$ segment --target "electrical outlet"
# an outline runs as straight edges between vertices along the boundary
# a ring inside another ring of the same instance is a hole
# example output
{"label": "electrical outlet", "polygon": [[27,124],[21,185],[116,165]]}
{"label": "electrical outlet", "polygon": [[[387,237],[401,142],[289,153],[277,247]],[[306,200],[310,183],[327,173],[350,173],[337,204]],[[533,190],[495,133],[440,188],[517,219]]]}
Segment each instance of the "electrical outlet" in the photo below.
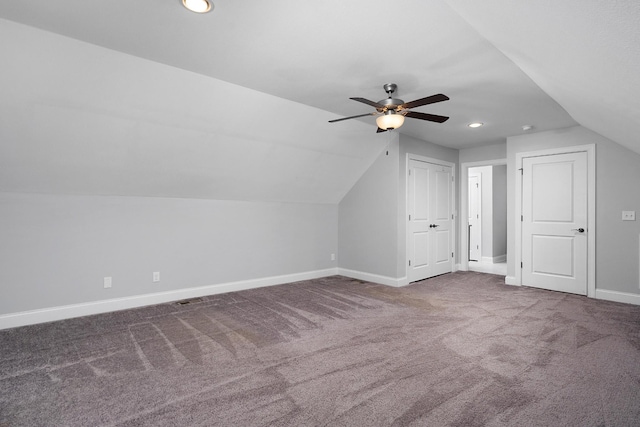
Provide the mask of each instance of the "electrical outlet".
{"label": "electrical outlet", "polygon": [[159,282],[160,280],[160,272],[153,272],[153,282]]}
{"label": "electrical outlet", "polygon": [[332,253],[330,257],[331,259],[331,261],[335,261],[336,259],[336,257],[334,253]]}
{"label": "electrical outlet", "polygon": [[104,288],[111,288],[112,286],[112,277],[104,277],[103,284],[104,284]]}
{"label": "electrical outlet", "polygon": [[635,211],[622,211],[622,220],[625,221],[635,221]]}

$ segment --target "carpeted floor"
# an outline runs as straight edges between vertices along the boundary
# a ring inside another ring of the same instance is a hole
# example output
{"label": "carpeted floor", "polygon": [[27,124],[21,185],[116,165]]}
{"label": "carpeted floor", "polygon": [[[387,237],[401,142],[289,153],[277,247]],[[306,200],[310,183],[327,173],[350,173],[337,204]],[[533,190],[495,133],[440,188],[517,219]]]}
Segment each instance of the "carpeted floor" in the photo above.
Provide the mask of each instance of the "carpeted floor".
{"label": "carpeted floor", "polygon": [[500,276],[470,272],[456,272],[397,289],[337,276],[292,284],[207,297],[187,305],[169,304],[0,331],[0,426],[395,426],[640,426],[640,307],[547,291],[506,286]]}

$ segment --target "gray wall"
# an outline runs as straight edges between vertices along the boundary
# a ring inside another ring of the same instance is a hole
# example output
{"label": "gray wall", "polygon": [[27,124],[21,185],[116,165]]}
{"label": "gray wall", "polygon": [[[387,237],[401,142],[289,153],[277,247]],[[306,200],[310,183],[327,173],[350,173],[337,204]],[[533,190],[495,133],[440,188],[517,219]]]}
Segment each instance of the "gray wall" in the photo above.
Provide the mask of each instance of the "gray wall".
{"label": "gray wall", "polygon": [[375,161],[339,203],[339,264],[341,268],[396,278],[396,260],[398,248],[397,229],[398,173],[399,163],[397,134],[384,135],[374,135],[373,137],[390,138],[389,146],[383,150]]}
{"label": "gray wall", "polygon": [[625,148],[583,127],[577,126],[570,128],[532,134],[509,138],[507,143],[508,165],[508,263],[508,276],[515,276],[515,187],[517,168],[515,162],[517,153],[559,147],[589,144],[596,144],[596,288],[636,294],[640,294],[639,265],[639,247],[640,221],[626,222],[621,221],[621,210],[634,210],[640,214],[640,155]]}
{"label": "gray wall", "polygon": [[443,147],[400,134],[392,134],[388,149],[383,150],[378,158],[370,168],[347,194],[339,204],[339,267],[394,278],[406,277],[406,154],[410,153],[447,161],[457,165],[458,150]]}
{"label": "gray wall", "polygon": [[[51,195],[0,193],[0,243],[0,281],[2,288],[0,315],[37,309],[245,280],[312,271],[336,267],[336,262],[330,260],[330,253],[337,253],[338,205],[201,200],[189,199]],[[104,276],[113,276],[113,288],[103,289]],[[161,272],[161,282],[152,284],[153,271]]]}
{"label": "gray wall", "polygon": [[506,141],[501,142],[496,142],[495,144],[485,145],[478,147],[464,148],[459,151],[459,159],[460,163],[465,163],[499,159],[506,159],[507,156]]}

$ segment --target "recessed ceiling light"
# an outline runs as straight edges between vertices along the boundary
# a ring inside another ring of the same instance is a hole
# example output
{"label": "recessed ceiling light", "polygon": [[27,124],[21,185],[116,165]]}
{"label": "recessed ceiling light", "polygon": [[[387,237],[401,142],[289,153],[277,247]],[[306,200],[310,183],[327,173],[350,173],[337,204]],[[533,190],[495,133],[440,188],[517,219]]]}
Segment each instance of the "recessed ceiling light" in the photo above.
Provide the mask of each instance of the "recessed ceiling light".
{"label": "recessed ceiling light", "polygon": [[533,129],[533,126],[531,125],[523,125],[522,128],[523,131],[529,131]]}
{"label": "recessed ceiling light", "polygon": [[479,122],[476,122],[468,124],[468,127],[473,128],[477,128],[483,126],[484,123]]}
{"label": "recessed ceiling light", "polygon": [[212,7],[211,1],[207,0],[181,0],[184,6],[191,11],[198,13],[205,13],[210,11]]}

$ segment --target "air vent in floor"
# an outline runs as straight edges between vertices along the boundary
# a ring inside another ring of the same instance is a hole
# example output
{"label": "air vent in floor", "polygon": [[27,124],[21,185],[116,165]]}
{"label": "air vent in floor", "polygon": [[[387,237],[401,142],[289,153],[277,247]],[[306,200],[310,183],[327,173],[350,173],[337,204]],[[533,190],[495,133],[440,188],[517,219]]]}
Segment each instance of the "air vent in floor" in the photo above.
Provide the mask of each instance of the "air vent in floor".
{"label": "air vent in floor", "polygon": [[194,303],[202,302],[204,300],[201,298],[194,298],[190,299],[182,300],[175,303],[178,305],[188,305]]}

